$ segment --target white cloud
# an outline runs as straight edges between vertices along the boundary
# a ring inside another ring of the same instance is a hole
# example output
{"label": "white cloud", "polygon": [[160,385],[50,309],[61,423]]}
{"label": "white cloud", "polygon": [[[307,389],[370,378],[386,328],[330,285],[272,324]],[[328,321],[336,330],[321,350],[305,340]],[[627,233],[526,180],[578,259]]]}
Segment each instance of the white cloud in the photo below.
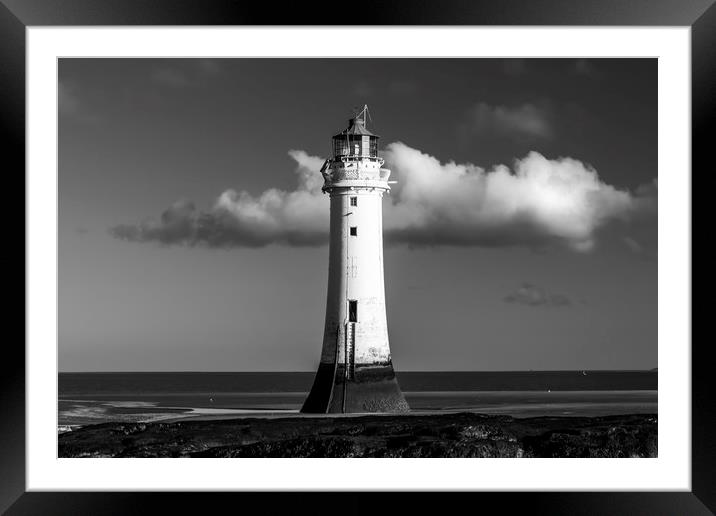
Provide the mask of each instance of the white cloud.
{"label": "white cloud", "polygon": [[[386,242],[416,245],[541,246],[559,243],[580,251],[588,251],[594,246],[597,229],[615,219],[627,220],[635,215],[655,208],[656,182],[636,194],[615,188],[600,180],[595,170],[573,158],[548,159],[535,151],[516,161],[512,169],[502,165],[487,170],[471,164],[442,163],[437,159],[401,143],[391,143],[385,150],[386,166],[394,170],[391,178],[399,181],[384,204],[384,225]],[[289,151],[296,164],[297,188],[292,191],[269,189],[257,196],[244,191],[227,190],[220,195],[210,210],[200,213],[187,201],[179,202],[165,211],[159,221],[113,227],[111,231],[116,237],[134,241],[154,241],[166,244],[201,245],[211,247],[262,246],[274,243],[299,246],[324,244],[328,239],[328,196],[321,193],[322,177],[318,172],[324,159],[299,151]]]}
{"label": "white cloud", "polygon": [[394,202],[386,207],[386,227],[394,240],[427,244],[500,245],[540,245],[558,240],[578,250],[587,251],[594,245],[595,230],[613,218],[626,218],[635,207],[634,198],[630,193],[603,183],[594,169],[573,158],[548,159],[536,152],[531,152],[524,158],[516,161],[513,171],[502,164],[488,171],[472,164],[441,163],[435,158],[400,143],[387,146],[386,157],[398,182]]}
{"label": "white cloud", "polygon": [[176,203],[163,212],[160,221],[147,221],[139,224],[115,226],[109,230],[117,238],[141,242],[152,241],[169,245],[201,245],[218,248],[235,247],[260,247],[273,243],[301,246],[321,245],[327,241],[328,229],[328,197],[321,193],[322,179],[319,170],[323,162],[321,158],[309,156],[303,151],[292,151],[288,154],[297,162],[296,173],[299,181],[296,190],[289,192],[277,189],[268,189],[256,197],[244,191],[227,190],[218,197],[211,209],[205,212],[198,212],[193,203],[183,200]]}

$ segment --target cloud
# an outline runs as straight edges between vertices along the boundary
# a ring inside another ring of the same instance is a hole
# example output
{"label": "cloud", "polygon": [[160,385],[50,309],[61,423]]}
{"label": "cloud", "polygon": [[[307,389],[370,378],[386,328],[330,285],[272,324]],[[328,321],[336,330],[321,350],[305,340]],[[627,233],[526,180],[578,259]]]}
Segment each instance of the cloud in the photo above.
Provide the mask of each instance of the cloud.
{"label": "cloud", "polygon": [[[597,230],[613,220],[627,221],[643,211],[654,209],[651,198],[655,192],[656,182],[637,195],[601,182],[595,170],[573,158],[548,159],[535,151],[514,162],[512,169],[502,164],[489,170],[470,164],[442,163],[436,158],[398,142],[387,145],[384,155],[387,167],[393,170],[391,178],[398,181],[384,204],[384,235],[387,243],[417,246],[455,245],[462,246],[524,246],[533,248],[556,244],[584,252],[591,250],[595,243]],[[256,196],[244,191],[227,190],[220,195],[209,210],[199,211],[190,201],[179,201],[164,211],[159,220],[116,226],[109,230],[115,237],[131,241],[218,248],[239,247],[259,247],[275,243],[294,246],[312,246],[324,244],[328,237],[328,196],[321,193],[322,177],[318,172],[324,160],[293,149],[289,153],[296,163],[297,188],[292,191],[269,189]]]}
{"label": "cloud", "polygon": [[494,106],[481,102],[476,105],[469,111],[468,115],[470,130],[479,135],[497,135],[519,139],[533,140],[538,139],[550,139],[555,135],[550,120],[550,113],[548,107],[540,107],[531,103],[526,103],[516,106]]}
{"label": "cloud", "polygon": [[564,307],[572,304],[570,299],[566,296],[562,294],[557,294],[551,293],[540,287],[527,283],[523,283],[517,290],[507,295],[504,299],[505,303],[520,304],[535,307],[539,306],[554,307]]}
{"label": "cloud", "polygon": [[318,172],[323,162],[322,158],[312,157],[301,151],[289,151],[290,156],[297,162],[298,188],[290,192],[270,188],[256,197],[244,191],[227,190],[220,195],[209,211],[198,211],[193,202],[186,200],[178,201],[164,211],[158,221],[145,221],[139,224],[118,225],[109,230],[115,238],[136,242],[155,242],[166,245],[205,246],[210,248],[259,247],[274,243],[296,246],[314,246],[326,243],[328,239],[328,197],[321,194],[322,178]]}
{"label": "cloud", "polygon": [[652,181],[638,186],[635,190],[634,197],[635,211],[642,216],[653,216],[657,214],[658,208],[658,179],[654,178]]}
{"label": "cloud", "polygon": [[534,247],[559,242],[581,251],[588,251],[594,246],[596,230],[613,219],[628,219],[637,207],[632,194],[605,184],[591,167],[571,158],[548,159],[534,151],[514,163],[513,170],[502,164],[489,170],[470,164],[442,163],[435,158],[400,143],[393,143],[386,148],[386,158],[392,167],[398,184],[386,209],[385,225],[388,239],[416,244],[435,245],[441,244],[499,246],[520,245]]}

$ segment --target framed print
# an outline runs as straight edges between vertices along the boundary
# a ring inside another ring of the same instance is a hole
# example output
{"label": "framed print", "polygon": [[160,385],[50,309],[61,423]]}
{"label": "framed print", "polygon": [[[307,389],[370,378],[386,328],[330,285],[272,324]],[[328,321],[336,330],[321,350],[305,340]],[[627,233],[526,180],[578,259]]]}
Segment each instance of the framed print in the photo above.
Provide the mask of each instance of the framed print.
{"label": "framed print", "polygon": [[[131,3],[3,2],[3,132],[25,193],[25,347],[12,347],[4,388],[2,508],[10,514],[119,513],[160,502],[163,507],[189,507],[184,491],[209,491],[204,496],[257,498],[257,491],[300,491],[260,497],[270,511],[284,511],[330,492],[357,506],[379,503],[399,509],[401,500],[376,491],[435,492],[544,513],[707,514],[714,509],[713,399],[704,344],[691,336],[692,169],[705,161],[706,127],[712,120],[715,8],[708,2],[615,5],[585,1],[579,10],[548,0],[535,5],[449,2],[439,7],[394,2],[357,9],[353,19],[338,21],[330,9],[182,2],[138,7]],[[447,501],[437,498],[418,503],[439,508]]]}

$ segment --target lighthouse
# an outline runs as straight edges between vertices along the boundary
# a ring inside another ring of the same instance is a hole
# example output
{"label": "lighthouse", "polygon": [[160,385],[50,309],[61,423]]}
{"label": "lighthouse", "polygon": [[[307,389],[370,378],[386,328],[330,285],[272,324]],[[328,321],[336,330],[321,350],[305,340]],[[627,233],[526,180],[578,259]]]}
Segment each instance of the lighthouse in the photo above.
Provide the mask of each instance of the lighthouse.
{"label": "lighthouse", "polygon": [[322,191],[330,195],[330,234],[327,301],[321,358],[312,388],[301,410],[306,413],[405,412],[409,410],[394,373],[389,344],[384,285],[382,226],[382,196],[390,190],[389,182],[390,170],[382,168],[384,160],[378,156],[378,136],[367,130],[368,109],[365,105],[360,112],[349,120],[347,128],[332,138],[332,155],[321,167],[324,184]]}

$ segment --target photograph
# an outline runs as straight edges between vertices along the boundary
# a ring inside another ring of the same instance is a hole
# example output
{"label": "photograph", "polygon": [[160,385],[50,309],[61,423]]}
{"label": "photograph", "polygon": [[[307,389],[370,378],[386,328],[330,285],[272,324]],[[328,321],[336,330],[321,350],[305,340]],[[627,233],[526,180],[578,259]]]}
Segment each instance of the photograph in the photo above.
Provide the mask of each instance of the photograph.
{"label": "photograph", "polygon": [[501,4],[458,0],[422,5],[396,0],[366,5],[345,19],[339,11],[294,4],[279,7],[218,0],[145,3],[89,0],[0,0],[0,84],[6,167],[24,194],[24,346],[7,345],[0,446],[0,514],[111,514],[210,511],[258,505],[268,515],[314,511],[333,496],[348,511],[439,512],[451,504],[518,514],[711,514],[715,506],[712,375],[706,347],[693,331],[693,203],[706,188],[693,188],[693,171],[710,167],[716,13],[713,0],[611,2],[584,0],[577,8],[552,0]]}
{"label": "photograph", "polygon": [[57,57],[57,458],[84,458],[659,458],[659,257],[658,253],[659,63],[658,57]]}

